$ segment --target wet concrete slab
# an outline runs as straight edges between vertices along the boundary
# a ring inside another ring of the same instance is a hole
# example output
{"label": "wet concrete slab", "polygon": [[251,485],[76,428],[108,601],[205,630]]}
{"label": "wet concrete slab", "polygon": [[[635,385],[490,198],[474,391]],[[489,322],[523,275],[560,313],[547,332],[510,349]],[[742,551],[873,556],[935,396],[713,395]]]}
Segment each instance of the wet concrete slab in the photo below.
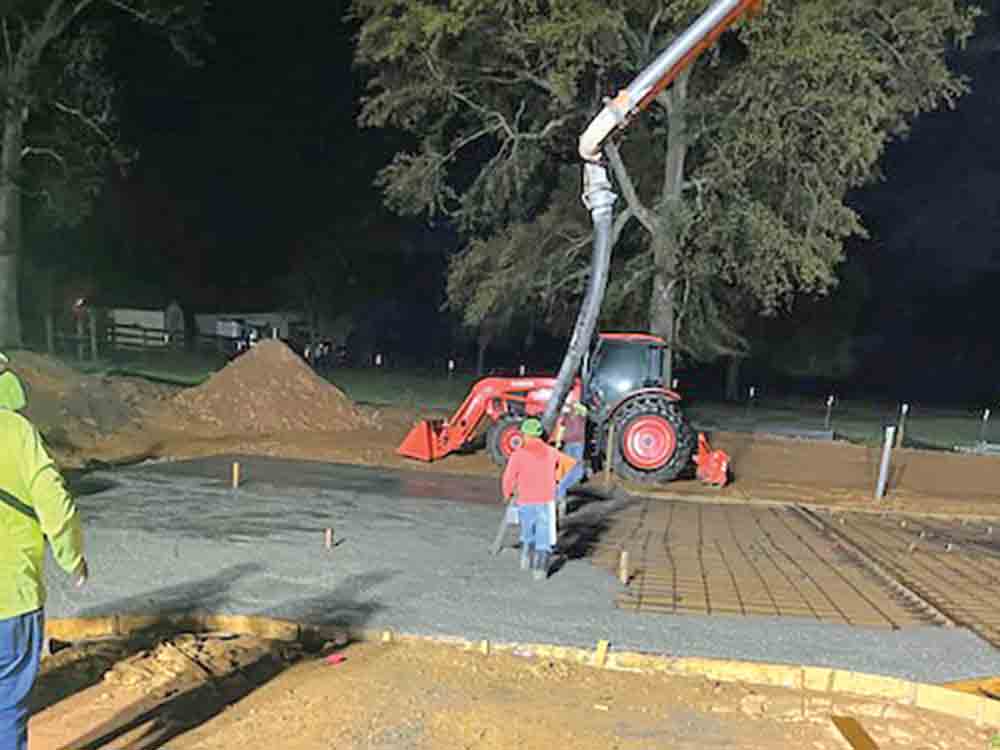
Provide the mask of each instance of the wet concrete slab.
{"label": "wet concrete slab", "polygon": [[[480,639],[550,642],[588,647],[605,638],[615,647],[661,653],[839,667],[938,682],[1000,672],[1000,653],[968,630],[920,626],[891,631],[797,618],[630,613],[614,607],[623,590],[611,574],[590,562],[587,546],[628,501],[593,498],[570,516],[566,531],[570,559],[547,583],[536,583],[518,569],[516,552],[509,549],[496,557],[487,553],[502,513],[494,480],[276,459],[223,456],[195,461],[150,464],[78,478],[79,504],[84,520],[93,581],[78,591],[49,564],[50,616],[93,616],[112,613],[156,614],[197,611],[260,615],[360,627],[391,627],[402,631]],[[245,483],[235,492],[230,486],[232,461],[239,460]],[[334,530],[335,547],[325,548],[326,529]]]}
{"label": "wet concrete slab", "polygon": [[499,469],[496,479],[412,470],[396,470],[326,462],[228,454],[174,462],[157,462],[144,465],[143,473],[150,476],[159,475],[167,477],[194,477],[217,481],[220,487],[231,487],[233,463],[239,463],[240,486],[247,490],[259,486],[335,489],[400,497],[437,499],[471,503],[498,504],[500,500]]}

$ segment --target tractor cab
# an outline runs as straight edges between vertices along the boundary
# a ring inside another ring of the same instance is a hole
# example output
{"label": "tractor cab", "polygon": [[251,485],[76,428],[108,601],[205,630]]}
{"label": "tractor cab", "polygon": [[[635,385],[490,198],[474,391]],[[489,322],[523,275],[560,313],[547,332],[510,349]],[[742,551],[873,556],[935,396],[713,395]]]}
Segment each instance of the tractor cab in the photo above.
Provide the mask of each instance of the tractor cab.
{"label": "tractor cab", "polygon": [[614,333],[601,333],[598,337],[592,350],[584,360],[582,374],[584,402],[594,408],[596,420],[600,422],[624,399],[638,391],[650,388],[663,388],[663,368],[665,340],[648,334]]}

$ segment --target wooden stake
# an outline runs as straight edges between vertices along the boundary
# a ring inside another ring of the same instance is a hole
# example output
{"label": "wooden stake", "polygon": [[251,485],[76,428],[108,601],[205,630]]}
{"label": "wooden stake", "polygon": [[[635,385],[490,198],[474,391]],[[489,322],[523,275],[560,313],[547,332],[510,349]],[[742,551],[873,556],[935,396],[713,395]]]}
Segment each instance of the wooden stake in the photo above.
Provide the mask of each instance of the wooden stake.
{"label": "wooden stake", "polygon": [[325,530],[325,549],[332,549],[334,536],[334,531],[332,527]]}
{"label": "wooden stake", "polygon": [[856,719],[850,717],[834,716],[830,719],[843,737],[854,750],[878,750],[878,746]]}
{"label": "wooden stake", "polygon": [[615,434],[614,425],[613,422],[609,429],[609,433],[604,471],[605,479],[605,483],[610,486],[611,482],[612,460],[614,453],[614,442]]}
{"label": "wooden stake", "polygon": [[233,462],[232,467],[232,489],[238,489],[240,482],[240,466],[239,462]]}
{"label": "wooden stake", "polygon": [[623,585],[628,585],[630,577],[629,568],[628,550],[623,549],[620,555],[618,576],[620,581]]}
{"label": "wooden stake", "polygon": [[594,665],[598,667],[603,667],[606,665],[609,648],[609,640],[600,640],[598,643],[594,658]]}

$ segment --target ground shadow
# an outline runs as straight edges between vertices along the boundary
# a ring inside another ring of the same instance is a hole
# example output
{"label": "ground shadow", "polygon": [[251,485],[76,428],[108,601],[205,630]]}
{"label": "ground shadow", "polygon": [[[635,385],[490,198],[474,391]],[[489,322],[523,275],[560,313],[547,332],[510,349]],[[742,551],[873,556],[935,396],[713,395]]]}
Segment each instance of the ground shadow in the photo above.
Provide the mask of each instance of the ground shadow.
{"label": "ground shadow", "polygon": [[558,541],[559,557],[553,567],[553,572],[557,571],[566,561],[591,557],[597,544],[609,527],[612,516],[639,500],[615,494],[598,494],[593,491],[587,492],[582,489],[573,493],[568,513],[562,525]]}
{"label": "ground shadow", "polygon": [[[302,646],[291,647],[286,643],[274,641],[268,643],[253,662],[224,677],[193,682],[188,678],[182,678],[157,690],[155,694],[137,701],[86,734],[65,746],[66,750],[97,750],[117,741],[126,741],[130,750],[157,750],[175,738],[211,720],[227,707],[241,700],[273,679],[303,656]],[[284,615],[306,624],[333,624],[351,628],[361,628],[386,607],[375,599],[359,601],[359,597],[395,575],[395,571],[378,571],[350,577],[330,591],[300,600],[289,602],[256,614],[267,616]],[[208,592],[210,601],[235,580],[232,570],[218,580],[209,580],[187,588],[196,592]],[[158,600],[170,600],[177,597],[179,586],[153,596]],[[164,631],[153,626],[139,635],[139,640],[157,633],[163,638]],[[183,612],[193,611],[196,606],[184,607]],[[310,644],[318,648],[323,644]]]}
{"label": "ground shadow", "polygon": [[266,570],[261,563],[241,563],[224,568],[212,576],[185,583],[164,587],[132,596],[126,597],[83,610],[78,616],[85,617],[131,614],[181,615],[199,612],[217,612],[228,606],[231,590],[237,582],[246,577]]}
{"label": "ground shadow", "polygon": [[59,663],[55,667],[48,665],[36,681],[29,700],[29,711],[33,715],[101,682],[105,673],[115,664],[148,647],[148,643],[137,638],[126,641],[110,640],[87,644],[85,649],[64,648],[65,644],[55,644],[58,654],[46,658]]}
{"label": "ground shadow", "polygon": [[[169,627],[154,625],[129,637],[128,642],[110,642],[94,649],[89,657],[79,660],[74,660],[64,656],[58,660],[59,666],[47,670],[37,681],[31,700],[31,713],[35,714],[78,692],[97,684],[112,664],[150,646]],[[241,564],[224,569],[215,575],[195,582],[163,588],[140,596],[124,598],[98,608],[86,609],[78,615],[83,618],[118,614],[149,614],[150,601],[156,602],[156,614],[171,615],[189,614],[196,611],[211,611],[224,601],[226,594],[239,579],[263,569],[260,564]]]}
{"label": "ground shadow", "polygon": [[118,483],[106,477],[101,477],[93,476],[85,472],[75,471],[65,473],[66,484],[68,489],[73,496],[78,498],[98,494],[113,489],[118,486]]}

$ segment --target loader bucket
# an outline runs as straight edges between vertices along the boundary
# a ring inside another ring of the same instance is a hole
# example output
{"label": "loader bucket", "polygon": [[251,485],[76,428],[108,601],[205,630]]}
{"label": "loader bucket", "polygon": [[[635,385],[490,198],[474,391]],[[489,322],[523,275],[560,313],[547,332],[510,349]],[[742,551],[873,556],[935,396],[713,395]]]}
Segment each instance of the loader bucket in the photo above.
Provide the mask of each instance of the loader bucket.
{"label": "loader bucket", "polygon": [[424,420],[414,425],[397,449],[397,454],[422,461],[430,462],[442,456],[443,452],[440,448],[439,438],[443,424],[441,420]]}

